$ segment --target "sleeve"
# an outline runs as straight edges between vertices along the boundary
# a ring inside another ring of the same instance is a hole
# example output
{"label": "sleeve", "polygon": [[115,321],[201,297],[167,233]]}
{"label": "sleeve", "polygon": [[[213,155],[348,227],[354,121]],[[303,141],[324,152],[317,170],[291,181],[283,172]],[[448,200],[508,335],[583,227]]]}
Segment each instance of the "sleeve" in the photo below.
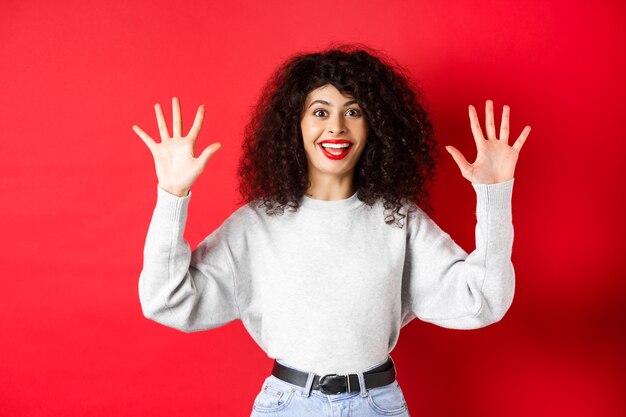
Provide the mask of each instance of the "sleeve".
{"label": "sleeve", "polygon": [[144,316],[163,325],[186,332],[202,331],[222,326],[241,317],[237,303],[233,262],[225,240],[222,235],[224,223],[200,243],[196,249],[192,252],[188,243],[183,237],[191,191],[186,197],[178,197],[157,186],[157,201],[149,227],[144,248],[143,268],[140,274],[138,285],[140,303]]}
{"label": "sleeve", "polygon": [[512,303],[515,284],[515,274],[511,259],[513,232],[511,205],[513,179],[505,182],[493,184],[472,184],[477,196],[476,216],[477,222],[475,231],[476,249],[468,254],[451,239],[450,235],[444,232],[422,211],[418,209],[416,217],[409,221],[407,251],[403,276],[411,315],[439,326],[456,329],[469,329],[480,328],[501,320]]}

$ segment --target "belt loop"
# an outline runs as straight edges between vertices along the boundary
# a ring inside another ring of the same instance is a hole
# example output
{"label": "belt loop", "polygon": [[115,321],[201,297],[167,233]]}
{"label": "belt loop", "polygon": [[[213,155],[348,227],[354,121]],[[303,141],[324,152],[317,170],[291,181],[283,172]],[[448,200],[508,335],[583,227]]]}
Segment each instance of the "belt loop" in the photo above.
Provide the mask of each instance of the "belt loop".
{"label": "belt loop", "polygon": [[358,372],[357,375],[359,382],[360,389],[360,393],[361,397],[366,397],[368,394],[365,384],[364,376],[362,372]]}
{"label": "belt loop", "polygon": [[316,374],[312,372],[308,372],[308,376],[307,381],[304,388],[303,396],[308,397],[309,397],[312,389],[313,382],[315,375]]}

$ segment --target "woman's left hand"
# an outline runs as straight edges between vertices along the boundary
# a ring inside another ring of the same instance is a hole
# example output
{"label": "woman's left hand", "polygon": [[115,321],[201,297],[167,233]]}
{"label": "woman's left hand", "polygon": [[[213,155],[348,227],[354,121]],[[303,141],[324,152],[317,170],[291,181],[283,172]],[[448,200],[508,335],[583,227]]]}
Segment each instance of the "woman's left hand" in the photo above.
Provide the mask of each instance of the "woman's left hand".
{"label": "woman's left hand", "polygon": [[487,140],[483,135],[475,108],[469,104],[469,113],[471,128],[477,147],[477,156],[475,161],[471,164],[465,159],[461,152],[452,146],[446,146],[446,149],[451,155],[459,167],[463,176],[473,183],[490,184],[504,182],[513,178],[515,166],[521,149],[530,132],[531,128],[527,125],[512,146],[508,146],[509,134],[509,106],[505,105],[503,109],[499,138],[496,138],[493,104],[492,100],[486,100],[486,124]]}

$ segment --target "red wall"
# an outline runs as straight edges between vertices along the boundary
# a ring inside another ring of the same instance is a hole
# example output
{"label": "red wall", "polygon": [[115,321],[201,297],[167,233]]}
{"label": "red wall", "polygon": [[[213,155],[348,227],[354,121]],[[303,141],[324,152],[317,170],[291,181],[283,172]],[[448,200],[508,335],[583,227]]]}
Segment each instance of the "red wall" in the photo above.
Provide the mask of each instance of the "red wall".
{"label": "red wall", "polygon": [[223,144],[194,188],[186,237],[194,247],[236,208],[236,170],[243,128],[262,85],[273,69],[290,53],[324,47],[331,41],[359,41],[385,50],[422,82],[443,152],[434,195],[435,220],[468,251],[473,250],[475,195],[442,145],[453,144],[473,160],[475,150],[467,114],[467,104],[475,104],[483,121],[485,99],[494,99],[498,126],[502,104],[511,106],[512,135],[528,124],[533,128],[518,161],[513,202],[515,235],[513,259],[517,275],[516,299],[503,321],[483,329],[467,331],[448,330],[415,320],[404,329],[393,355],[412,416],[625,416],[625,276],[621,262],[624,245],[624,185],[625,8],[621,2],[451,1],[234,2],[180,1],[120,2],[3,0],[0,8],[0,225],[2,231],[0,297],[0,416],[166,416],[249,415],[254,398],[272,364],[238,321],[210,332],[183,334],[143,318],[137,292],[144,240],[156,197],[156,179],[151,154],[131,128],[134,123],[158,138],[153,103],[160,102],[171,125],[171,96],[181,97],[184,130],[190,127],[198,105],[207,104],[205,123],[197,146],[201,149],[217,140]]}

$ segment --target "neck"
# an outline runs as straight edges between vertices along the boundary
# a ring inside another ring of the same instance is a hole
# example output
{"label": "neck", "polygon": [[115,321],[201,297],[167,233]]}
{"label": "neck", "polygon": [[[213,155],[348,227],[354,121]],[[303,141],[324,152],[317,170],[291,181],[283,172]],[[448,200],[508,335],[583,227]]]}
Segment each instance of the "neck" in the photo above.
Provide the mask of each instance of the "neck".
{"label": "neck", "polygon": [[352,175],[340,176],[319,176],[315,178],[309,178],[310,184],[311,184],[304,194],[310,197],[319,200],[342,200],[351,197],[356,191],[353,185]]}

